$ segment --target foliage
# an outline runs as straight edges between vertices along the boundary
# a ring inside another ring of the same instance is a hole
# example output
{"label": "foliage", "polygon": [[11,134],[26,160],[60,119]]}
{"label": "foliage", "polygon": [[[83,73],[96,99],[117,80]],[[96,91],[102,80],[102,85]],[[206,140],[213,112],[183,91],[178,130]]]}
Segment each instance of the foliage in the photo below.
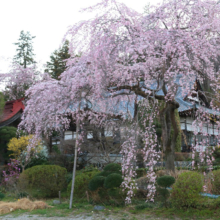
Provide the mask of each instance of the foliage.
{"label": "foliage", "polygon": [[170,195],[170,193],[168,189],[166,188],[169,187],[173,184],[175,183],[175,178],[171,176],[165,176],[167,175],[163,176],[162,176],[158,178],[156,182],[157,182],[158,186],[161,186],[157,188],[157,192],[160,194],[162,202],[165,206],[166,207],[168,207],[168,205],[167,201]]}
{"label": "foliage", "polygon": [[103,169],[104,171],[112,173],[119,173],[120,175],[121,171],[121,165],[119,164],[113,163],[109,163],[111,164],[107,164]]}
{"label": "foliage", "polygon": [[18,199],[22,198],[26,198],[29,194],[26,192],[20,192],[17,194],[17,198],[20,198]]}
{"label": "foliage", "polygon": [[5,74],[3,78],[4,78],[5,82],[5,89],[4,93],[5,99],[9,101],[14,100],[20,99],[26,97],[25,93],[29,88],[40,80],[40,75],[41,75],[37,70],[36,66],[25,67],[16,63],[13,63],[10,69],[9,73]]}
{"label": "foliage", "polygon": [[8,146],[8,150],[12,151],[12,154],[9,156],[12,156],[17,159],[21,154],[23,152],[27,150],[27,145],[28,147],[29,141],[32,137],[33,139],[33,135],[29,135],[31,136],[23,136],[19,138],[13,138],[9,141]]}
{"label": "foliage", "polygon": [[38,152],[37,153],[35,157],[30,158],[30,162],[26,165],[25,169],[30,168],[34,166],[41,165],[52,165],[48,160],[48,150],[46,146],[44,145],[42,145],[42,147],[40,151]]}
{"label": "foliage", "polygon": [[11,139],[13,139],[11,138],[18,136],[16,135],[17,129],[15,127],[5,126],[1,128],[0,129],[0,138],[1,140],[0,145],[0,149],[2,153],[3,158],[7,161],[8,159],[9,161],[9,154],[12,152],[7,151],[7,145],[10,140]]}
{"label": "foliage", "polygon": [[1,119],[3,114],[5,103],[4,95],[1,91],[0,94],[0,119]]}
{"label": "foliage", "polygon": [[11,158],[10,163],[7,164],[6,168],[7,169],[3,171],[3,179],[1,185],[5,187],[7,190],[12,191],[16,190],[16,187],[18,179],[20,175],[19,161],[12,159]]}
{"label": "foliage", "polygon": [[0,200],[1,200],[5,197],[5,193],[4,195],[1,191],[0,194]]}
{"label": "foliage", "polygon": [[1,140],[7,142],[12,138],[16,136],[17,129],[14,127],[9,126],[5,126],[1,128],[0,127],[0,132]]}
{"label": "foliage", "polygon": [[135,180],[136,184],[137,182],[138,189],[147,189],[147,186],[149,182],[149,177],[145,176],[143,177],[141,177]]}
{"label": "foliage", "polygon": [[211,180],[212,184],[212,193],[218,195],[220,195],[220,170],[214,170],[213,173],[213,177],[211,178],[212,182]]}
{"label": "foliage", "polygon": [[63,45],[59,50],[55,50],[51,55],[50,58],[50,62],[47,62],[46,67],[48,68],[44,71],[47,72],[51,75],[52,78],[58,80],[62,72],[63,73],[66,69],[66,61],[69,57],[70,59],[69,48],[69,42],[70,41],[66,40]]}
{"label": "foliage", "polygon": [[[93,177],[96,175],[98,171],[96,170],[92,171],[86,172],[80,172],[75,176],[74,191],[74,197],[78,198],[82,198],[86,196],[86,190],[88,193],[89,189],[89,184],[92,179],[96,177]],[[67,191],[69,194],[71,191],[71,189],[72,181],[68,184]]]}
{"label": "foliage", "polygon": [[107,189],[115,188],[120,187],[121,184],[123,180],[121,175],[117,173],[113,173],[109,175],[105,178],[104,185],[104,187]]}
{"label": "foliage", "polygon": [[152,208],[155,206],[151,203],[145,203],[147,202],[140,204],[139,204],[135,206],[135,209],[138,210],[142,210],[148,208]]}
{"label": "foliage", "polygon": [[25,33],[23,30],[20,32],[20,36],[17,43],[13,43],[19,47],[16,49],[17,53],[14,57],[14,61],[25,68],[29,65],[36,63],[34,60],[33,48],[32,44],[32,40],[33,38],[34,40],[35,36],[30,36],[32,35],[28,32]]}
{"label": "foliage", "polygon": [[202,191],[203,185],[203,176],[200,174],[196,172],[185,172],[181,174],[180,174],[175,184],[173,185],[171,193],[171,201],[173,206],[177,208],[187,208],[196,206],[197,201],[200,197],[199,193]]}
{"label": "foliage", "polygon": [[12,152],[10,156],[12,156],[16,159],[20,161],[20,165],[21,165],[23,170],[31,161],[33,166],[37,161],[37,160],[41,161],[44,160],[45,162],[48,157],[48,151],[46,147],[46,146],[43,145],[39,139],[34,139],[36,138],[32,135],[28,135],[30,136],[23,136],[19,138],[13,138],[9,141],[8,146],[8,150]]}
{"label": "foliage", "polygon": [[171,184],[172,186],[175,182],[175,178],[171,176],[161,176],[163,177],[159,177],[156,182],[157,182],[157,184],[161,187],[168,188],[166,187],[171,187]]}
{"label": "foliage", "polygon": [[105,171],[101,171],[101,172],[96,175],[98,176],[102,176],[106,177],[113,172]]}
{"label": "foliage", "polygon": [[96,176],[90,180],[89,184],[89,188],[91,191],[95,191],[96,190],[100,187],[103,187],[104,182],[106,178],[103,176]]}
{"label": "foliage", "polygon": [[121,166],[118,164],[110,163],[104,167],[103,171],[99,173],[92,178],[89,183],[89,188],[91,192],[92,190],[92,197],[94,202],[106,202],[111,200],[110,204],[121,204],[121,200],[125,196],[121,189],[119,188],[123,180],[122,178],[121,171]]}
{"label": "foliage", "polygon": [[61,191],[66,186],[65,177],[67,172],[66,169],[55,165],[39,165],[30,168],[26,170],[21,174],[20,183],[24,185],[27,184],[27,188],[30,190],[31,189],[35,189],[39,190],[39,194],[42,193],[46,196],[49,197],[57,197],[58,195],[58,191]]}
{"label": "foliage", "polygon": [[139,168],[137,169],[136,170],[136,175],[137,173],[136,177],[139,178],[144,176],[144,174],[145,176],[148,169],[146,168]]}
{"label": "foliage", "polygon": [[115,163],[112,163],[108,164],[104,167],[102,172],[98,173],[97,176],[102,176],[106,177],[111,174],[113,173],[117,173],[121,175],[122,175],[121,169],[121,165]]}
{"label": "foliage", "polygon": [[220,146],[216,146],[214,151],[213,153],[214,159],[215,157],[214,165],[220,165]]}

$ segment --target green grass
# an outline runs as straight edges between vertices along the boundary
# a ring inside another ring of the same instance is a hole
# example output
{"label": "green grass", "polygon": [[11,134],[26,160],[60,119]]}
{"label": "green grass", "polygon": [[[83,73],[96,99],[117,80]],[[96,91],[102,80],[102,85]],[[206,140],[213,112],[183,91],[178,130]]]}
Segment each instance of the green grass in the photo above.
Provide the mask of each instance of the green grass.
{"label": "green grass", "polygon": [[[159,202],[154,203],[150,203],[149,202],[150,206],[142,200],[136,200],[131,206],[116,207],[108,205],[104,205],[106,209],[105,210],[97,211],[93,210],[95,205],[90,203],[85,200],[81,199],[74,199],[73,204],[73,208],[69,209],[69,198],[62,198],[62,204],[53,205],[53,199],[43,200],[47,202],[48,205],[52,206],[52,208],[44,209],[40,209],[31,211],[25,210],[17,210],[9,214],[15,217],[25,213],[31,216],[36,215],[47,217],[67,217],[71,215],[78,215],[91,216],[94,214],[98,214],[100,219],[110,218],[131,220],[142,219],[153,219],[157,218],[166,219],[164,218],[171,219],[179,218],[182,219],[199,219],[204,220],[206,219],[219,220],[220,212],[220,203],[214,208],[208,205],[215,203],[219,200],[213,199],[204,198],[200,200],[197,208],[181,209],[167,208],[161,207]],[[7,194],[3,201],[12,202],[18,199],[12,195],[9,198]],[[98,205],[103,205],[102,203]]]}

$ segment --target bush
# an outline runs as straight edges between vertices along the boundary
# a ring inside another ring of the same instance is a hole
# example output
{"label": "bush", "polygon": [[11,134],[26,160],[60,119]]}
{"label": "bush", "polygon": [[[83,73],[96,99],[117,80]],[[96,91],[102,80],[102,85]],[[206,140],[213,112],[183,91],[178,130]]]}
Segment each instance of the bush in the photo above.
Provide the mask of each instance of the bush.
{"label": "bush", "polygon": [[124,204],[125,194],[122,190],[118,188],[121,184],[123,180],[121,170],[121,166],[118,164],[111,163],[106,166],[103,171],[97,174],[89,183],[90,194],[93,202],[98,203],[96,202],[100,203],[101,202],[106,204],[107,205],[120,205]]}
{"label": "bush", "polygon": [[25,180],[27,185],[28,189],[35,189],[39,190],[39,196],[41,192],[44,196],[49,197],[59,196],[58,195],[58,191],[60,191],[66,186],[65,177],[67,172],[66,169],[55,165],[39,165],[30,168],[24,171],[20,176],[19,181],[20,179],[20,184],[18,185],[25,185]]}
{"label": "bush", "polygon": [[69,185],[69,184],[72,180],[72,173],[67,173],[65,177],[67,185]]}
{"label": "bush", "polygon": [[138,168],[137,170],[136,168],[136,172],[137,176],[135,177],[139,178],[144,176],[145,174],[146,176],[147,168]]}
{"label": "bush", "polygon": [[122,175],[121,169],[121,165],[113,163],[109,163],[111,164],[106,165],[103,170],[103,171],[97,174],[97,176],[102,176],[106,177],[111,174],[113,173],[117,173],[121,175]]}
{"label": "bush", "polygon": [[121,175],[117,173],[113,173],[109,175],[105,178],[104,185],[105,188],[108,189],[116,187],[120,187],[121,184],[123,180]]}
{"label": "bush", "polygon": [[180,174],[175,184],[173,185],[171,193],[171,201],[173,206],[177,208],[185,208],[192,207],[196,206],[196,203],[200,197],[199,193],[202,191],[203,185],[203,176],[200,174],[196,172],[185,172],[181,174]]}
{"label": "bush", "polygon": [[0,200],[2,200],[5,196],[1,191],[0,194]]}
{"label": "bush", "polygon": [[[90,181],[99,171],[95,170],[91,172],[80,172],[75,176],[74,191],[74,196],[78,198],[81,198],[86,196],[85,192],[89,190],[88,186]],[[68,184],[67,191],[69,194],[71,191],[71,189],[72,181]]]}
{"label": "bush", "polygon": [[169,206],[168,205],[167,201],[170,195],[170,192],[165,188],[169,187],[175,183],[175,178],[171,176],[161,176],[163,177],[159,177],[156,182],[157,182],[157,183],[160,187],[164,187],[162,188],[158,188],[157,191],[159,194],[162,202],[165,207]]}
{"label": "bush", "polygon": [[9,126],[5,126],[5,127],[0,128],[0,135],[1,139],[0,146],[0,150],[2,154],[2,158],[3,157],[5,162],[9,160],[11,152],[7,150],[8,151],[4,150],[7,149],[7,145],[11,138],[18,136],[16,135],[17,129],[14,127]]}
{"label": "bush", "polygon": [[156,181],[159,186],[162,187],[166,188],[169,187],[175,183],[175,178],[171,176],[162,176],[158,178],[157,181]]}
{"label": "bush", "polygon": [[218,195],[220,195],[220,170],[214,170],[213,173],[212,188],[212,193]]}
{"label": "bush", "polygon": [[14,159],[10,159],[10,163],[7,164],[6,168],[7,169],[3,171],[2,177],[3,177],[1,185],[4,186],[7,191],[16,191],[16,187],[18,182],[18,179],[20,174],[19,161],[18,161]]}
{"label": "bush", "polygon": [[102,176],[106,177],[112,173],[107,171],[103,171],[99,173],[95,176]]}
{"label": "bush", "polygon": [[118,173],[122,175],[121,170],[121,165],[114,163],[109,163],[111,164],[106,165],[103,170],[110,173]]}
{"label": "bush", "polygon": [[136,182],[139,189],[142,189],[147,190],[147,188],[149,181],[149,177],[145,176],[147,177],[142,177],[135,180],[135,182]]}
{"label": "bush", "polygon": [[90,180],[89,184],[89,188],[91,191],[95,191],[96,190],[100,187],[103,187],[104,182],[106,178],[103,176],[96,176]]}
{"label": "bush", "polygon": [[214,151],[213,153],[214,159],[215,157],[214,165],[220,165],[220,146],[216,146]]}
{"label": "bush", "polygon": [[26,192],[20,192],[17,194],[17,198],[19,198],[19,199],[27,197],[29,194]]}

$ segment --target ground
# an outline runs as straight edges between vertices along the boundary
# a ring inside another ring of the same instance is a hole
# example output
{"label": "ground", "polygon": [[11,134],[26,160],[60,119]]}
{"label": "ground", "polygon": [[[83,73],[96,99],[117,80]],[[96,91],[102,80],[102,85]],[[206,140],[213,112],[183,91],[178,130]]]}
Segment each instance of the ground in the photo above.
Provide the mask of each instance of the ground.
{"label": "ground", "polygon": [[[38,209],[30,211],[26,210],[16,210],[8,214],[0,215],[0,220],[41,220],[72,220],[70,219],[79,220],[142,220],[146,219],[151,220],[201,220],[219,220],[220,212],[219,206],[212,208],[208,208],[204,206],[195,208],[182,209],[168,208],[163,207],[160,203],[155,202],[153,206],[145,208],[137,208],[137,204],[141,201],[135,201],[134,199],[134,204],[127,206],[119,206],[119,207],[101,204],[98,204],[105,207],[105,209],[100,211],[94,210],[95,204],[90,203],[85,200],[73,200],[73,208],[69,210],[69,200],[64,198],[62,200],[62,204],[53,204],[54,199],[42,200],[48,204],[50,208],[44,209]],[[216,199],[202,198],[200,202],[208,204],[214,201],[218,201]],[[8,202],[16,201],[12,197],[8,197],[12,199]],[[6,200],[7,198],[3,199]]]}
{"label": "ground", "polygon": [[[82,214],[76,214],[78,215],[71,214],[65,217],[60,217],[56,216],[52,217],[47,217],[36,215],[29,214],[13,215],[8,215],[0,217],[0,220],[31,220],[77,220],[122,220],[141,220],[145,219],[154,220],[168,220],[168,218],[158,217],[153,217],[142,214],[141,216],[140,214],[133,216],[129,216],[129,214],[120,213],[112,215],[111,214],[107,216],[105,214],[101,213],[84,213]],[[179,220],[180,220],[180,218],[174,218],[172,219]]]}

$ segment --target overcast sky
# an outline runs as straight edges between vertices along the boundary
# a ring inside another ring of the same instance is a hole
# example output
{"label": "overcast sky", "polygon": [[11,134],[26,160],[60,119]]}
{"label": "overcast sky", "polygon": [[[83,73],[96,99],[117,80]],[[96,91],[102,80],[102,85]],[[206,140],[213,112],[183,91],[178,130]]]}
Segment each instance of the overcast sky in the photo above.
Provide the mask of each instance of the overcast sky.
{"label": "overcast sky", "polygon": [[[92,15],[79,12],[81,8],[84,8],[96,4],[102,0],[0,0],[0,28],[1,32],[0,37],[0,72],[8,72],[9,63],[16,53],[16,47],[13,43],[17,43],[21,30],[29,31],[31,35],[36,37],[33,41],[34,54],[36,54],[35,59],[38,63],[43,64],[47,62],[52,52],[61,45],[62,39],[67,30],[67,27],[81,20],[87,19]],[[161,0],[118,0],[139,12],[143,12],[145,7],[148,3],[153,4]]]}

